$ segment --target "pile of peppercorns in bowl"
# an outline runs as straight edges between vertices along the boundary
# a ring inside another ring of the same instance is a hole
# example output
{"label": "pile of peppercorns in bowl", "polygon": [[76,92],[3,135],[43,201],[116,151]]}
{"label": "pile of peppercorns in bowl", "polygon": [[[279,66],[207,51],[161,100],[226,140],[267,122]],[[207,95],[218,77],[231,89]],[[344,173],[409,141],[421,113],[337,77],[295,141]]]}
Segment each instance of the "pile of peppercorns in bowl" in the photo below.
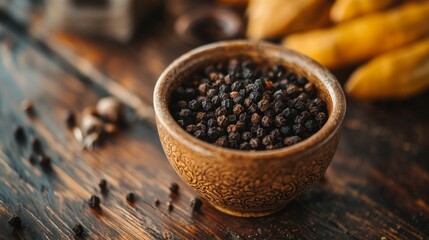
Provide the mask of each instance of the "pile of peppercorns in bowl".
{"label": "pile of peppercorns in bowl", "polygon": [[212,64],[196,72],[183,81],[173,93],[170,102],[170,111],[177,123],[188,133],[201,140],[223,147],[242,150],[271,150],[290,146],[302,141],[315,133],[322,128],[328,117],[327,107],[325,101],[318,97],[316,85],[308,81],[306,77],[297,75],[280,64],[274,65],[243,58],[234,58],[229,60]]}

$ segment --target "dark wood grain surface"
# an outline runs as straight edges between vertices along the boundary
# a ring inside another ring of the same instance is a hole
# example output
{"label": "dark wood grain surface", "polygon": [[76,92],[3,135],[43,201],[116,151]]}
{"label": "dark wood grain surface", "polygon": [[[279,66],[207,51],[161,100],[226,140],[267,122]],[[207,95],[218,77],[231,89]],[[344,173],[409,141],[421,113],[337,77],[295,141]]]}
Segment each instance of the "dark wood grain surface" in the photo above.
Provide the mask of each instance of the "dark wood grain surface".
{"label": "dark wood grain surface", "polygon": [[[77,223],[81,223],[85,230],[84,239],[325,239],[429,239],[429,137],[429,93],[405,101],[385,103],[362,103],[348,100],[348,110],[339,147],[325,178],[278,213],[267,217],[252,219],[243,219],[222,214],[204,202],[201,213],[192,213],[188,202],[196,194],[182,182],[165,158],[154,127],[144,121],[137,121],[93,151],[83,151],[66,127],[64,120],[68,110],[81,111],[86,107],[94,105],[99,98],[111,94],[123,94],[137,97],[143,106],[151,105],[152,90],[158,76],[168,63],[192,47],[179,42],[171,30],[171,24],[162,25],[139,37],[129,45],[120,45],[110,42],[79,37],[63,33],[45,35],[33,27],[29,33],[7,23],[0,23],[0,239],[76,239],[71,229]],[[52,171],[44,171],[38,163],[29,163],[30,143],[33,137],[41,138],[44,151],[52,158]],[[166,203],[170,199],[168,186],[172,180],[180,184],[180,195],[173,197],[174,211],[168,212]],[[29,99],[35,103],[36,117],[29,119],[19,106],[23,99]],[[18,124],[25,128],[28,143],[21,145],[14,140],[13,131]],[[93,193],[101,197],[101,211],[92,211],[86,203]],[[7,222],[11,215],[19,215],[22,219],[22,228],[12,229]],[[109,192],[103,196],[96,185],[101,178],[107,179]],[[130,190],[138,196],[135,204],[129,205],[124,197]],[[158,208],[153,204],[157,197],[162,202]],[[344,82],[347,74],[338,74],[340,81]]]}

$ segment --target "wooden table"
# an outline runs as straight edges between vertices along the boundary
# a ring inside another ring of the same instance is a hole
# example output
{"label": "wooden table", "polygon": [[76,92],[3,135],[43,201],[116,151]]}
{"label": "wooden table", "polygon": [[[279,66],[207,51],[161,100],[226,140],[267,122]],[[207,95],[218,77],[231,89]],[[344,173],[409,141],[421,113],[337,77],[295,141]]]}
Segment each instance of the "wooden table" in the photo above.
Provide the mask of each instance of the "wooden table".
{"label": "wooden table", "polygon": [[[106,41],[84,38],[62,33],[46,36],[33,26],[25,30],[2,18],[0,22],[0,239],[53,239],[76,238],[71,228],[79,222],[84,228],[84,239],[330,239],[429,239],[429,94],[425,93],[410,100],[385,103],[366,103],[349,101],[340,145],[323,181],[315,185],[279,212],[271,216],[253,219],[236,218],[220,213],[204,201],[201,213],[192,213],[189,202],[196,194],[184,184],[169,164],[163,152],[154,126],[146,121],[134,121],[129,128],[108,140],[106,144],[92,151],[83,151],[66,126],[64,120],[69,109],[80,113],[86,106],[93,106],[100,97],[114,94],[135,108],[142,114],[149,113],[154,85],[158,76],[171,61],[192,48],[180,42],[173,33],[170,21],[159,23],[128,45],[121,45]],[[45,172],[38,163],[29,162],[30,144],[32,137],[40,138],[44,150],[52,159],[52,172]],[[166,204],[170,199],[168,186],[172,181],[180,184],[180,194],[173,199],[174,210],[169,212]],[[19,106],[25,98],[35,103],[36,116],[30,119]],[[14,140],[14,128],[19,125],[24,126],[27,137],[27,144],[21,145]],[[86,202],[93,193],[101,197],[101,211],[92,211]],[[22,228],[11,228],[7,222],[11,215],[22,217]],[[99,192],[98,183],[101,178],[107,179],[109,192],[104,195]],[[134,192],[138,198],[134,204],[128,204],[124,197],[129,192]],[[336,74],[343,84],[348,74]],[[162,202],[158,207],[154,203],[157,198]]]}

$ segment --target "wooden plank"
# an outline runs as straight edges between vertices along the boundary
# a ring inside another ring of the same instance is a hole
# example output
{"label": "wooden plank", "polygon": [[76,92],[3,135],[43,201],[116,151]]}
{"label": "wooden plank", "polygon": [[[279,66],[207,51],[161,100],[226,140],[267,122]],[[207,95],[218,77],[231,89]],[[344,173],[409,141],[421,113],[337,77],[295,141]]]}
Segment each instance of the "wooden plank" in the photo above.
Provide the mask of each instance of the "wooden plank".
{"label": "wooden plank", "polygon": [[[317,184],[278,213],[264,218],[246,219],[231,217],[218,212],[205,202],[201,214],[192,214],[188,202],[195,195],[178,177],[168,163],[162,151],[154,129],[140,122],[132,125],[130,129],[110,140],[107,145],[92,152],[82,152],[64,126],[64,116],[69,109],[80,110],[95,103],[104,92],[94,90],[66,72],[36,47],[25,42],[26,36],[12,34],[11,30],[2,28],[0,74],[0,181],[2,185],[0,191],[0,239],[18,238],[37,239],[49,238],[54,239],[72,237],[71,227],[78,222],[83,223],[88,238],[221,239],[350,239],[354,238],[363,239],[424,239],[429,237],[429,193],[426,188],[429,178],[429,140],[429,115],[426,104],[429,99],[429,93],[408,101],[385,104],[364,104],[350,102],[340,145],[332,164],[328,170],[325,182]],[[91,62],[95,69],[115,79],[124,86],[128,86],[121,78],[117,78],[89,57],[93,48],[100,47],[98,51],[103,53],[100,62],[109,62],[113,55],[125,66],[132,65],[142,75],[149,75],[162,70],[169,61],[162,61],[155,71],[145,65],[137,68],[138,63],[148,63],[158,54],[165,59],[180,55],[180,51],[172,52],[166,58],[164,50],[152,47],[153,55],[138,55],[141,59],[130,57],[132,49],[144,49],[133,44],[131,49],[118,45],[115,51],[109,43],[106,47],[80,39],[81,43],[75,46],[65,38],[46,41],[50,47],[55,40],[56,50],[62,47],[72,53],[76,68],[83,61]],[[28,132],[41,138],[44,147],[53,160],[53,172],[47,175],[39,167],[28,162],[29,147],[19,147],[13,140],[13,128],[18,124],[23,125]],[[110,190],[108,195],[102,198],[102,215],[90,210],[86,202],[91,194],[98,193],[97,185],[99,178],[107,178]],[[27,97],[36,103],[37,119],[29,121],[19,109],[19,102]],[[165,204],[169,200],[168,185],[172,180],[180,184],[180,196],[174,200],[175,210],[169,214]],[[143,85],[140,78],[133,76],[128,79],[130,86],[140,86],[134,93],[142,98],[152,92],[153,82]],[[14,213],[23,217],[23,230],[12,230],[7,224],[7,218]],[[124,198],[128,191],[135,192],[138,199],[134,206],[128,205]],[[154,198],[159,198],[162,203],[159,208],[154,206]],[[64,59],[68,57],[64,52],[57,51]],[[123,56],[107,54],[114,51]],[[171,46],[167,42],[157,47]],[[83,48],[87,51],[77,51]]]}

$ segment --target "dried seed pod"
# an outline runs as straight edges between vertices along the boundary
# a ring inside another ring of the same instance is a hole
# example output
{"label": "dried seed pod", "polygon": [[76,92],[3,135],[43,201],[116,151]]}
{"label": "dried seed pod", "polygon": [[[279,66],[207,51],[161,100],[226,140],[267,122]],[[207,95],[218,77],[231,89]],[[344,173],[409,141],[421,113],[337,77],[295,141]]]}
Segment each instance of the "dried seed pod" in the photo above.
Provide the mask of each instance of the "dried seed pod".
{"label": "dried seed pod", "polygon": [[85,114],[82,116],[81,123],[81,128],[84,135],[86,136],[92,133],[99,133],[103,130],[104,126],[103,121],[97,117],[91,114]]}
{"label": "dried seed pod", "polygon": [[119,123],[123,121],[124,115],[124,107],[122,103],[115,98],[113,97],[106,97],[99,100],[96,106],[96,112],[103,120],[114,123]]}

